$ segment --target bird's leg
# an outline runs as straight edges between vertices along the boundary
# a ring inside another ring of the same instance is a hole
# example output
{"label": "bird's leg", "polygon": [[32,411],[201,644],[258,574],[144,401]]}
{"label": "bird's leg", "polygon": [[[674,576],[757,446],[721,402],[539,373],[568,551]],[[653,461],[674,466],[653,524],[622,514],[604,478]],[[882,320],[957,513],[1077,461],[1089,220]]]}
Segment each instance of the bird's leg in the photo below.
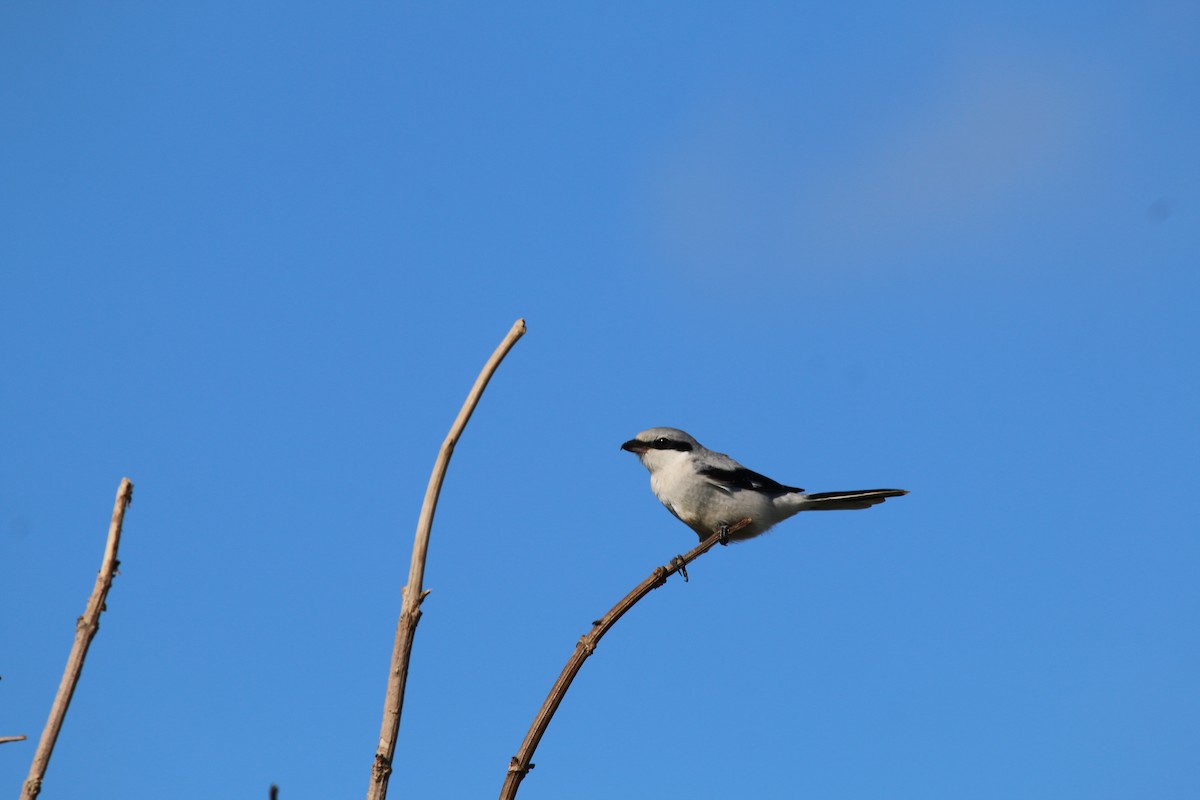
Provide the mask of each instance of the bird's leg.
{"label": "bird's leg", "polygon": [[671,560],[670,565],[673,568],[680,574],[685,582],[689,581],[685,562],[682,555],[678,555]]}
{"label": "bird's leg", "polygon": [[717,529],[715,533],[719,537],[718,541],[723,547],[729,543],[731,534],[740,530],[751,524],[753,520],[749,517],[745,517],[732,524],[723,524]]}

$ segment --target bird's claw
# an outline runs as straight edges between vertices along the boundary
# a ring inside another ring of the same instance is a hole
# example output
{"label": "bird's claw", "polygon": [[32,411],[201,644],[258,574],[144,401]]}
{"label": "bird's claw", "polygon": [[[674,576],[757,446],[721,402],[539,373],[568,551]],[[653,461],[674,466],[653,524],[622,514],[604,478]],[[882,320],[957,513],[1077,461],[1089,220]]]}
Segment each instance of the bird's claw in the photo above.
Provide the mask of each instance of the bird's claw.
{"label": "bird's claw", "polygon": [[682,555],[676,555],[671,561],[669,565],[679,573],[685,582],[689,580],[685,562]]}
{"label": "bird's claw", "polygon": [[725,546],[729,544],[729,526],[723,524],[718,531],[718,541],[720,545]]}

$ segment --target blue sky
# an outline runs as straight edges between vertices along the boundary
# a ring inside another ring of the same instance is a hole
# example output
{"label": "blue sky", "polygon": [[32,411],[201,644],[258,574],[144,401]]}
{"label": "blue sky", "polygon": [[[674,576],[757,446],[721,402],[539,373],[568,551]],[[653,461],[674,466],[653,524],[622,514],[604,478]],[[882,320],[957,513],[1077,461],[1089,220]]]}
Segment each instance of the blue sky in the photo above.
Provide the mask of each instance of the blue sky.
{"label": "blue sky", "polygon": [[[715,551],[643,602],[604,639],[552,723],[521,797],[1185,798],[1200,795],[1200,581],[1196,512],[1200,323],[1200,13],[1189,3],[632,4],[10,3],[0,10],[0,734],[39,734],[99,560],[118,479],[135,481],[117,581],[46,781],[43,797],[263,797],[273,781],[286,799],[365,793],[418,505],[437,449],[483,361],[518,316],[530,329],[498,372],[452,461],[434,530],[392,796],[490,797],[576,638],[631,586],[695,541],[652,497],[643,468],[617,445],[644,427],[670,424],[784,482],[821,490],[900,486],[913,493],[868,512],[800,516],[760,540]],[[17,792],[34,750],[31,743],[0,746],[0,783]]]}

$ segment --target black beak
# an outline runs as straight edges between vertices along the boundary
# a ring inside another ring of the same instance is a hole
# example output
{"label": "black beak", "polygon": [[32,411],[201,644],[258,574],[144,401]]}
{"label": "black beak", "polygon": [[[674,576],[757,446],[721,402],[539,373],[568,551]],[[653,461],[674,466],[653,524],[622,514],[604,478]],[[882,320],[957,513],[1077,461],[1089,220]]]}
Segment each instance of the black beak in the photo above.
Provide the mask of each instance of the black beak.
{"label": "black beak", "polygon": [[625,442],[620,446],[622,450],[638,454],[640,455],[649,449],[649,445],[646,443],[636,439],[632,439]]}

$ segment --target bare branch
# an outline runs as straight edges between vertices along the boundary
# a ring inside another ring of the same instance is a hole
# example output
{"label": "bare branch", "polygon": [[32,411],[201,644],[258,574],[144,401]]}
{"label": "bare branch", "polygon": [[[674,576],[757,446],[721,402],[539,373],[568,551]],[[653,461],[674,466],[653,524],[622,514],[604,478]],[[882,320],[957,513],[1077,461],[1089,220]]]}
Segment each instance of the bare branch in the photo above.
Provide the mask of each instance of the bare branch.
{"label": "bare branch", "polygon": [[3,744],[13,742],[25,741],[27,737],[24,735],[19,735],[17,736],[8,736],[0,737],[0,744]]}
{"label": "bare branch", "polygon": [[118,567],[117,553],[125,511],[132,499],[133,485],[128,478],[123,478],[118,489],[102,564],[84,614],[77,620],[75,640],[68,659],[65,671],[32,762],[29,774],[21,794],[21,800],[32,800],[38,796],[49,761],[82,670],[90,644],[98,630],[100,615],[105,609],[105,601]]}
{"label": "bare branch", "polygon": [[483,368],[442,445],[434,465],[418,521],[408,581],[402,592],[402,607],[397,627],[379,742],[373,765],[371,783],[367,796],[368,800],[382,800],[386,797],[398,732],[414,634],[421,615],[420,605],[429,592],[422,587],[429,538],[438,498],[451,455],[484,390],[496,369],[512,347],[526,332],[525,320],[518,319]]}
{"label": "bare branch", "polygon": [[[601,638],[622,616],[651,591],[663,585],[670,575],[680,571],[686,579],[686,566],[713,547],[722,539],[721,535],[713,535],[683,556],[678,556],[667,565],[658,567],[599,620],[593,623],[592,629],[579,640],[575,649],[538,712],[517,754],[511,759],[500,796],[500,800],[513,800],[524,777],[533,768],[532,757],[554,714],[584,662],[594,651]],[[729,527],[725,534],[736,532],[750,523],[751,519],[747,518]]]}

